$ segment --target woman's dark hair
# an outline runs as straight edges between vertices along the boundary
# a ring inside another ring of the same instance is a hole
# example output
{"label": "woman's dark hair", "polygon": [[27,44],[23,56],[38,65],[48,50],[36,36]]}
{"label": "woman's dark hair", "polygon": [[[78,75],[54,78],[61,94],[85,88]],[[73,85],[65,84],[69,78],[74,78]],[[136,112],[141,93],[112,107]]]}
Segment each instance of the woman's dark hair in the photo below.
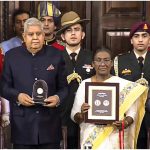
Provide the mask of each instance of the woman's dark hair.
{"label": "woman's dark hair", "polygon": [[93,61],[95,57],[97,54],[97,53],[102,52],[106,52],[110,55],[111,61],[112,59],[112,54],[111,50],[106,47],[100,47],[99,49],[98,47],[93,55]]}

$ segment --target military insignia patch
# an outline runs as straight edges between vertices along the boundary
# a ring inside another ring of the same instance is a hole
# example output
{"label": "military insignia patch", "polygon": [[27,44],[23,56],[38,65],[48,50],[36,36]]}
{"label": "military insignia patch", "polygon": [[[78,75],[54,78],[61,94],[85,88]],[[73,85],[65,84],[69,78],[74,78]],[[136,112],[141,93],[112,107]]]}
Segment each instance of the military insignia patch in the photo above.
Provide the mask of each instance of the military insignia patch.
{"label": "military insignia patch", "polygon": [[86,64],[83,64],[85,65],[81,67],[86,69],[86,72],[90,72],[92,68],[93,69],[94,68],[90,65]]}
{"label": "military insignia patch", "polygon": [[132,71],[131,73],[131,70],[127,69],[124,69],[124,71],[123,69],[121,73],[124,75],[131,75]]}
{"label": "military insignia patch", "polygon": [[73,73],[67,76],[67,80],[68,84],[72,83],[70,82],[76,79],[79,84],[81,83],[82,79],[82,78],[79,74],[74,71],[73,72]]}
{"label": "military insignia patch", "polygon": [[146,25],[145,23],[143,29],[146,30],[148,29],[147,23]]}

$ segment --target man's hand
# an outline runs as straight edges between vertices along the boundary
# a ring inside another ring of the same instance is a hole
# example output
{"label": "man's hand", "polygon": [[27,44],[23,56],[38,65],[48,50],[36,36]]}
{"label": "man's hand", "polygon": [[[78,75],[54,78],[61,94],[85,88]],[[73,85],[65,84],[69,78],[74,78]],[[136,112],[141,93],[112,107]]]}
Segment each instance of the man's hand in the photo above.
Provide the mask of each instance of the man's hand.
{"label": "man's hand", "polygon": [[20,93],[18,96],[18,101],[21,105],[28,106],[33,106],[34,104],[34,102],[30,96],[24,93]]}
{"label": "man's hand", "polygon": [[9,113],[6,113],[2,114],[2,127],[5,127],[9,125],[10,123],[9,117]]}
{"label": "man's hand", "polygon": [[52,96],[51,96],[44,100],[45,103],[47,103],[43,106],[50,107],[57,107],[58,103],[60,103],[60,100],[58,96],[56,95]]}

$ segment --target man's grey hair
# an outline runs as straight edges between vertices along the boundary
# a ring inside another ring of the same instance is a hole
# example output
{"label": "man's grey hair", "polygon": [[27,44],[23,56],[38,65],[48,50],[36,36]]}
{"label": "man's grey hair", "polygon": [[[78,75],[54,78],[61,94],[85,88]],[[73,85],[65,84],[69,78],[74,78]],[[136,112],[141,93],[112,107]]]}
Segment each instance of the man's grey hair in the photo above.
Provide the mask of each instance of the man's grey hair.
{"label": "man's grey hair", "polygon": [[24,32],[27,32],[29,26],[39,26],[43,32],[43,24],[40,22],[42,21],[40,21],[36,18],[32,17],[32,18],[27,19],[24,24]]}

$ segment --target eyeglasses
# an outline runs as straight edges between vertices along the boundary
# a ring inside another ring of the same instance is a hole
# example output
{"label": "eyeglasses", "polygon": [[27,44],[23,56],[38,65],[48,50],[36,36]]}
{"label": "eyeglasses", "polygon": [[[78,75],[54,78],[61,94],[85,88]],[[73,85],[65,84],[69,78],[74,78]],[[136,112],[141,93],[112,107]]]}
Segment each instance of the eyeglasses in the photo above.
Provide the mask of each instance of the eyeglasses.
{"label": "eyeglasses", "polygon": [[107,58],[106,59],[102,59],[94,60],[93,62],[97,65],[99,65],[103,63],[106,65],[108,65],[111,61],[111,59]]}

